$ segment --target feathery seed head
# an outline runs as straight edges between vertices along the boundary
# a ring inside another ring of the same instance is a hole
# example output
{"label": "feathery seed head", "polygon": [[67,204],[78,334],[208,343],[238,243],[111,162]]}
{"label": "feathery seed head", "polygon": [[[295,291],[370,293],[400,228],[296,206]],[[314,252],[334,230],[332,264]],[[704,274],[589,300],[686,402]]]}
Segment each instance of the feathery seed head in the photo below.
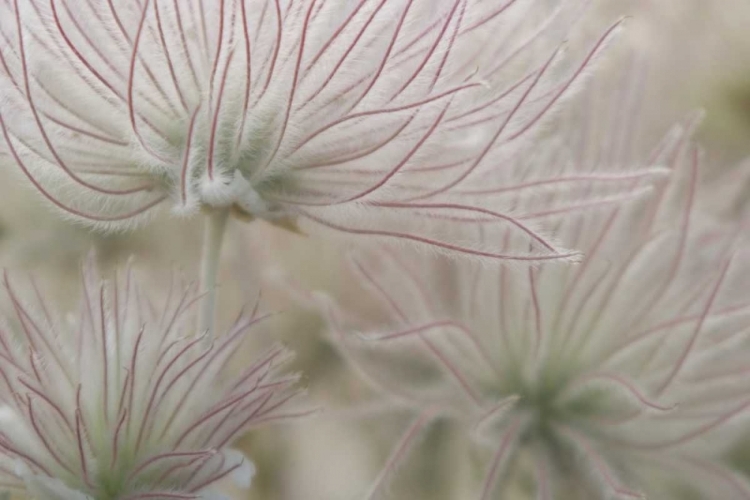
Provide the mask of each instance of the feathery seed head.
{"label": "feathery seed head", "polygon": [[[89,0],[75,5],[69,0],[6,0],[0,3],[0,128],[4,161],[15,164],[50,202],[71,217],[104,228],[128,227],[168,201],[181,213],[220,207],[286,224],[299,218],[335,231],[427,245],[446,251],[498,258],[563,258],[572,256],[541,237],[507,197],[509,190],[521,197],[534,195],[537,184],[523,185],[527,178],[564,192],[570,184],[525,162],[519,151],[542,122],[579,83],[619,24],[604,33],[587,55],[568,64],[557,49],[586,2],[570,2],[555,9],[535,0],[144,0]],[[480,244],[476,226],[512,228],[518,242],[506,256]],[[503,192],[498,211],[484,210],[477,200]],[[445,231],[423,221],[437,219],[454,231]]]}
{"label": "feathery seed head", "polygon": [[276,374],[277,366],[289,356],[283,348],[275,347],[233,377],[224,370],[247,331],[264,318],[255,314],[241,318],[209,347],[194,330],[194,304],[197,298],[196,287],[175,281],[165,304],[154,304],[143,294],[130,270],[110,282],[100,281],[89,268],[84,272],[83,295],[78,316],[62,319],[44,301],[34,283],[29,297],[23,297],[6,275],[4,285],[13,314],[0,331],[0,375],[2,382],[0,416],[0,475],[3,487],[24,491],[37,499],[94,500],[154,499],[181,500],[204,497],[212,484],[230,475],[243,487],[249,486],[255,466],[240,453],[228,447],[236,437],[253,426],[297,415],[286,403],[300,392],[294,388],[296,377]]}
{"label": "feathery seed head", "polygon": [[663,183],[645,203],[632,203],[559,222],[560,237],[585,251],[586,258],[579,266],[489,269],[436,259],[415,261],[391,252],[356,254],[351,261],[356,278],[381,303],[389,321],[359,319],[327,302],[325,308],[342,346],[367,378],[387,391],[434,413],[437,408],[465,423],[490,456],[480,498],[493,498],[508,468],[521,454],[533,457],[539,498],[568,486],[574,498],[640,497],[655,469],[669,472],[671,481],[686,483],[710,499],[748,497],[750,487],[731,471],[705,459],[722,450],[735,435],[733,424],[750,406],[745,348],[750,341],[747,248],[739,245],[735,234],[726,234],[694,213],[699,152],[683,139],[659,154],[667,164],[676,166],[669,183]]}

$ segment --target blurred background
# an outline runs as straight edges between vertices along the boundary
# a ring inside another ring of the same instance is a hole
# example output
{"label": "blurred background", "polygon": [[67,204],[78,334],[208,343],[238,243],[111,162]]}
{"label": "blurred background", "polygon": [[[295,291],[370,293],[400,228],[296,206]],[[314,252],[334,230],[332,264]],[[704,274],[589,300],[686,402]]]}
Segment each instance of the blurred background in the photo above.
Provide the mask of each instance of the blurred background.
{"label": "blurred background", "polygon": [[[260,499],[350,500],[363,498],[414,414],[384,409],[378,398],[334,350],[320,318],[289,301],[287,291],[272,278],[281,269],[302,287],[344,293],[348,286],[337,271],[343,250],[340,246],[279,229],[265,223],[232,221],[225,247],[219,299],[223,317],[232,317],[243,304],[253,302],[262,283],[264,308],[284,312],[246,344],[248,360],[269,342],[282,341],[298,353],[291,370],[303,372],[312,405],[325,408],[319,415],[304,420],[252,431],[238,444],[257,465],[258,474],[249,492],[232,492],[237,498]],[[584,92],[569,103],[571,116],[561,116],[559,125],[580,115],[581,107],[629,133],[633,146],[656,143],[670,125],[698,107],[707,112],[697,136],[707,153],[702,172],[705,186],[717,201],[705,206],[723,218],[743,216],[750,191],[750,162],[742,162],[750,153],[750,4],[745,0],[594,0],[579,32],[581,48],[621,15],[628,15],[627,29],[596,72],[601,77],[594,92]],[[92,235],[86,230],[60,221],[16,175],[0,171],[0,262],[8,269],[34,272],[61,304],[72,308],[79,284],[79,265],[92,246],[102,267],[111,268],[134,256],[137,268],[154,279],[167,276],[171,268],[197,269],[201,232],[200,221],[175,219],[166,214],[146,227],[129,234]],[[462,499],[481,472],[479,453],[468,448],[448,421],[433,424],[411,458],[388,487],[388,499]],[[633,109],[611,110],[611,94],[630,78]],[[508,498],[526,498],[531,478],[518,477],[508,488]],[[737,450],[736,463],[750,469],[750,455]],[[740,195],[731,205],[719,201],[727,194]],[[724,192],[730,184],[735,192]]]}

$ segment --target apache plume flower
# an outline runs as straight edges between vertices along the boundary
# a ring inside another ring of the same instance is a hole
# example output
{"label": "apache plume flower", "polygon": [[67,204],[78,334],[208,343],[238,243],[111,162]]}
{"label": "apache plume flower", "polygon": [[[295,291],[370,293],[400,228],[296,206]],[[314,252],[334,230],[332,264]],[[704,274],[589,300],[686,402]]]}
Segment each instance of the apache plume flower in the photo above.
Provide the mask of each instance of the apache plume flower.
{"label": "apache plume flower", "polygon": [[[70,0],[4,0],[0,5],[0,119],[6,159],[22,171],[46,199],[69,216],[103,228],[122,228],[141,220],[166,201],[181,212],[230,207],[239,213],[291,225],[300,220],[347,233],[430,245],[443,250],[497,258],[564,258],[572,255],[543,238],[506,197],[491,210],[477,200],[487,196],[534,196],[539,189],[567,192],[572,184],[524,158],[535,130],[578,82],[617,28],[613,25],[578,63],[568,65],[551,45],[560,42],[582,9],[577,1],[552,10],[532,0],[215,0],[93,0],[74,5]],[[512,227],[517,245],[506,255],[498,255],[489,245],[481,246],[478,233]],[[601,175],[579,178],[573,184],[622,180]],[[424,224],[439,218],[442,225]]]}
{"label": "apache plume flower", "polygon": [[388,463],[392,468],[433,415],[442,414],[465,423],[487,459],[480,498],[497,498],[511,463],[536,476],[536,498],[627,498],[658,488],[654,498],[750,498],[750,485],[721,463],[721,454],[740,431],[732,425],[749,408],[747,354],[750,343],[747,249],[694,214],[698,153],[690,144],[680,143],[657,154],[676,167],[670,182],[662,184],[644,204],[634,203],[560,222],[561,237],[583,249],[588,257],[580,266],[543,266],[525,269],[480,269],[469,263],[436,259],[413,261],[391,252],[355,254],[352,261],[358,281],[379,300],[390,320],[385,324],[374,315],[355,317],[324,300],[326,312],[345,349],[362,373],[374,383],[424,410]]}
{"label": "apache plume flower", "polygon": [[14,312],[0,332],[0,376],[2,380],[0,416],[0,480],[4,489],[23,490],[38,499],[199,499],[214,482],[231,475],[243,488],[249,486],[255,466],[237,451],[227,448],[234,438],[252,426],[293,416],[284,406],[295,394],[295,377],[275,375],[276,366],[288,356],[283,348],[274,348],[234,377],[225,377],[223,372],[247,330],[264,318],[256,315],[240,318],[226,334],[207,347],[204,337],[195,335],[191,310],[196,299],[195,286],[175,285],[163,308],[145,299],[129,270],[125,278],[106,283],[85,272],[83,301],[77,319],[62,320],[46,305],[34,284],[29,302],[22,298],[5,275],[5,286]]}

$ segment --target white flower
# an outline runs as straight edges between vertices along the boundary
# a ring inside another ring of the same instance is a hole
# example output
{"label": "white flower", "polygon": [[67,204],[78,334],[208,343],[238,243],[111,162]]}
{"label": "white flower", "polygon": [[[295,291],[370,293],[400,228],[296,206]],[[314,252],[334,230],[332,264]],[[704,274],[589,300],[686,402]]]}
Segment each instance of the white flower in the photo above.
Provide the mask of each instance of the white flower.
{"label": "white flower", "polygon": [[[344,349],[368,379],[425,412],[404,438],[412,441],[428,417],[439,413],[464,422],[487,456],[483,482],[478,488],[482,499],[498,498],[498,488],[506,483],[509,462],[522,466],[530,456],[538,498],[629,498],[652,492],[651,498],[687,498],[686,487],[703,499],[750,498],[750,484],[721,462],[721,454],[741,433],[736,421],[749,409],[747,356],[750,349],[749,250],[738,244],[736,234],[706,223],[695,211],[698,170],[698,148],[679,142],[661,153],[675,168],[671,181],[656,190],[646,204],[634,203],[560,222],[560,237],[585,251],[587,258],[578,266],[543,266],[525,269],[488,269],[451,261],[422,259],[418,261],[390,252],[356,254],[352,261],[356,280],[380,302],[388,321],[358,318],[324,301],[325,308]],[[396,456],[403,457],[407,446],[402,442]]]}
{"label": "white flower", "polygon": [[13,313],[0,332],[0,482],[11,490],[24,490],[38,500],[133,499],[186,499],[210,496],[206,489],[222,478],[233,477],[240,487],[248,487],[255,471],[253,463],[229,446],[236,437],[253,426],[297,415],[285,404],[299,392],[294,389],[296,376],[278,376],[275,368],[289,356],[282,347],[273,348],[232,377],[225,370],[247,331],[264,318],[255,314],[238,319],[231,329],[210,345],[194,331],[195,286],[182,283],[176,277],[166,303],[157,305],[145,296],[130,271],[110,282],[99,281],[89,269],[83,280],[84,288],[79,315],[61,319],[43,299],[34,283],[27,298],[21,296],[5,275],[5,287]]}
{"label": "white flower", "polygon": [[[529,198],[541,191],[571,192],[571,187],[619,180],[584,176],[574,181],[527,158],[528,149],[546,149],[531,141],[535,130],[580,81],[616,28],[606,31],[585,56],[566,64],[555,49],[582,11],[578,1],[553,9],[532,0],[93,0],[75,4],[70,0],[10,0],[0,3],[0,124],[5,161],[23,172],[48,201],[70,217],[103,228],[126,228],[168,201],[179,212],[231,207],[235,212],[294,226],[298,219],[339,232],[429,245],[440,250],[493,258],[530,259],[570,258],[574,255],[541,236],[535,223],[515,208],[514,197]],[[479,233],[512,230],[514,247],[502,256],[489,244],[483,245]],[[563,209],[588,191],[579,188],[571,198],[555,197]],[[540,197],[534,211],[546,206]],[[500,202],[482,201],[498,195]]]}

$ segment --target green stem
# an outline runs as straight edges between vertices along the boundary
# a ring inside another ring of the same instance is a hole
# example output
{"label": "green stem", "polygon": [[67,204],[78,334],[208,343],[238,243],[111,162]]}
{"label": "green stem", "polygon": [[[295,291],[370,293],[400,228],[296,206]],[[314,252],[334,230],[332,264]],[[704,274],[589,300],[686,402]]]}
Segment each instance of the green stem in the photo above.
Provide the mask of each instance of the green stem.
{"label": "green stem", "polygon": [[200,288],[203,295],[200,306],[199,319],[199,333],[207,332],[207,339],[210,343],[214,336],[215,318],[216,284],[222,244],[229,213],[228,208],[211,212],[205,220],[200,277]]}

